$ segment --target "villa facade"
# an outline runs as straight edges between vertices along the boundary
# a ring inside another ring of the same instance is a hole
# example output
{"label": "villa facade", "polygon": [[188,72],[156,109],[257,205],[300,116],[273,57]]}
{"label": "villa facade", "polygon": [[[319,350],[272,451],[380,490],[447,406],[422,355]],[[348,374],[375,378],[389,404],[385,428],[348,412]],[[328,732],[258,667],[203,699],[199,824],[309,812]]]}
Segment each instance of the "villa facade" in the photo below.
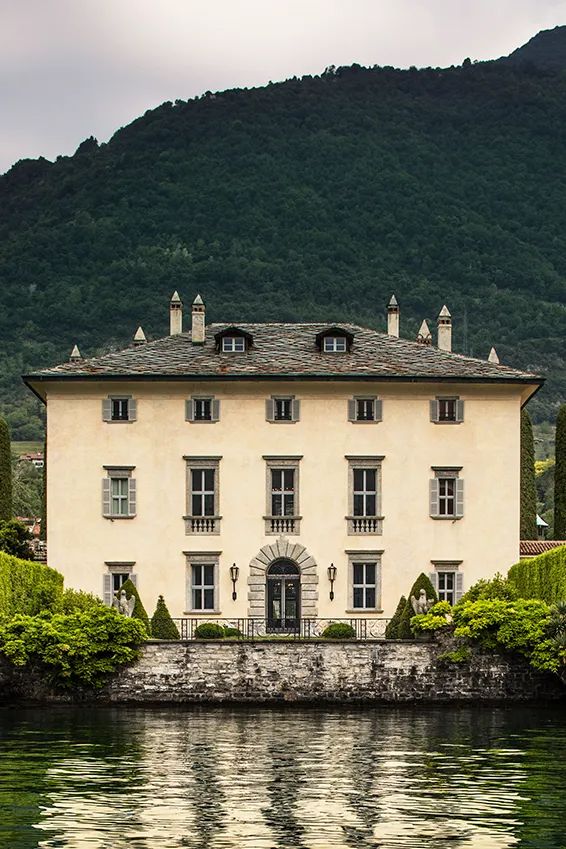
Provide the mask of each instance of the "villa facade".
{"label": "villa facade", "polygon": [[417,342],[399,338],[399,309],[394,297],[388,306],[388,334],[349,324],[205,324],[205,307],[199,296],[193,304],[191,331],[182,332],[182,304],[176,292],[170,304],[170,336],[148,343],[140,328],[129,349],[85,360],[76,347],[68,363],[26,376],[26,383],[47,405],[47,523],[49,563],[64,574],[66,585],[99,594],[108,604],[127,576],[134,580],[148,609],[162,593],[173,615],[206,619],[258,617],[274,632],[293,627],[299,618],[389,617],[420,571],[428,572],[441,597],[453,602],[476,580],[503,571],[519,559],[520,459],[520,409],[542,383],[541,377],[500,365],[493,351],[487,362],[451,353],[451,315],[444,307],[439,317],[438,345],[434,345],[424,322]]}

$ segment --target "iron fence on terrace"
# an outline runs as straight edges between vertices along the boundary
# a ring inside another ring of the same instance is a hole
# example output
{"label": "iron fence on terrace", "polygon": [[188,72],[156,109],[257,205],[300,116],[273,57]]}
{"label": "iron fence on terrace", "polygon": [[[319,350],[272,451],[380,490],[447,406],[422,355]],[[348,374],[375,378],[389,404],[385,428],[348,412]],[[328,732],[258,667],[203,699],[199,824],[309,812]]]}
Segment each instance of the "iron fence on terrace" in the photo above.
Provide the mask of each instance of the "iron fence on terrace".
{"label": "iron fence on terrace", "polygon": [[203,617],[173,618],[182,640],[191,640],[196,639],[195,633],[198,626],[207,623],[214,623],[228,630],[226,636],[235,640],[252,641],[258,639],[289,639],[304,640],[321,638],[328,625],[339,623],[351,626],[355,633],[355,640],[385,640],[385,631],[390,618],[304,618],[284,622],[276,622],[263,618],[239,618],[219,619],[215,617],[208,618]]}

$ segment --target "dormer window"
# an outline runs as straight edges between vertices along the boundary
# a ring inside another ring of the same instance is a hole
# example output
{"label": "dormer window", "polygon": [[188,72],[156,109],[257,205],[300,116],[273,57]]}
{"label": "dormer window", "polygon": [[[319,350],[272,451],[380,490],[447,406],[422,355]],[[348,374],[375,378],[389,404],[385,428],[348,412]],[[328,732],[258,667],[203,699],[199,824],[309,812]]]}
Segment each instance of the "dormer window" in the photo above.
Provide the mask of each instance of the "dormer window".
{"label": "dormer window", "polygon": [[324,352],[345,352],[347,349],[347,339],[343,336],[325,336],[324,339]]}
{"label": "dormer window", "polygon": [[240,336],[226,336],[222,338],[222,351],[231,353],[244,352],[245,350],[245,341],[244,337]]}

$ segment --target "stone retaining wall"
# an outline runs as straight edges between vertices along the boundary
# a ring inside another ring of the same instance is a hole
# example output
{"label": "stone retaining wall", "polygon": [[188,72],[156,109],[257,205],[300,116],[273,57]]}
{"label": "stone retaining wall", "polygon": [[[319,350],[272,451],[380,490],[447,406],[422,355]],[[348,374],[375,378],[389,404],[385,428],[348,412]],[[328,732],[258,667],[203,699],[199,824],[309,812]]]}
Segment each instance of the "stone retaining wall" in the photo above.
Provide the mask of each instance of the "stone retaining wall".
{"label": "stone retaining wall", "polygon": [[71,698],[55,695],[38,676],[0,666],[0,690],[14,698],[48,701],[85,699],[112,703],[127,702],[211,703],[234,702],[416,702],[522,701],[532,699],[557,699],[566,697],[566,688],[555,676],[538,674],[519,659],[476,653],[465,663],[449,663],[441,657],[447,647],[434,643],[402,642],[227,642],[202,641],[183,643],[150,642],[143,648],[140,661],[120,671],[100,693],[74,693]]}

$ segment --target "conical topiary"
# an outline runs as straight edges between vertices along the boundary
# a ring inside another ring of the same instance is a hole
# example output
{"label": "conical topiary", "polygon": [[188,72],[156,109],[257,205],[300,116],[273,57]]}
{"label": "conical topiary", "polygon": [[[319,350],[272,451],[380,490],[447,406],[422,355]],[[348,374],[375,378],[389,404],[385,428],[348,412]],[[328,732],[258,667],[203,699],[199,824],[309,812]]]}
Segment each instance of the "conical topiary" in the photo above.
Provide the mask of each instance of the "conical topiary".
{"label": "conical topiary", "polygon": [[165,640],[179,640],[180,636],[177,627],[170,614],[165,603],[163,595],[160,595],[157,602],[156,609],[151,620],[151,634],[153,638]]}
{"label": "conical topiary", "polygon": [[131,579],[127,579],[122,585],[118,594],[119,596],[122,590],[124,590],[128,599],[134,596],[136,600],[133,612],[132,617],[143,622],[146,628],[148,636],[151,632],[149,618],[138,593],[137,589]]}
{"label": "conical topiary", "polygon": [[413,585],[408,595],[404,610],[400,618],[397,637],[399,639],[411,639],[413,636],[410,626],[410,620],[415,614],[411,602],[412,596],[418,599],[422,589],[426,590],[426,597],[436,602],[438,598],[430,580],[426,574],[421,573]]}
{"label": "conical topiary", "polygon": [[385,635],[386,639],[398,639],[398,634],[399,626],[402,614],[405,608],[407,600],[403,594],[400,599],[393,617],[388,624],[385,631]]}

